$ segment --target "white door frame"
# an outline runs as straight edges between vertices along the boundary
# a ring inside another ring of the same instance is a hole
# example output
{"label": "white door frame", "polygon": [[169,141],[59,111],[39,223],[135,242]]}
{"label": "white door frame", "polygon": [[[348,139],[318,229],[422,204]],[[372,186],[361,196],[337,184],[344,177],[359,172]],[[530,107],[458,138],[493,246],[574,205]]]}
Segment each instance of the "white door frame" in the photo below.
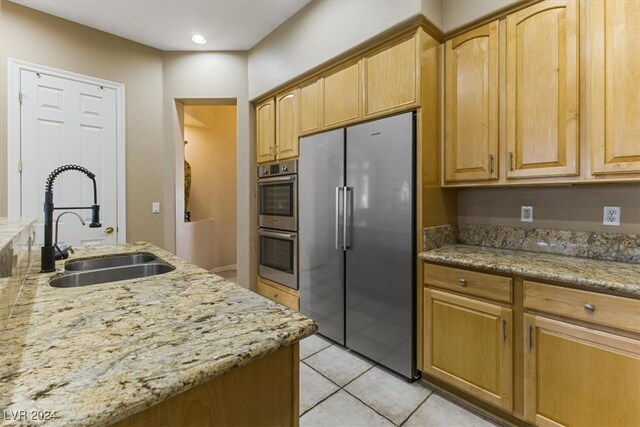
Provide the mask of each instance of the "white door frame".
{"label": "white door frame", "polygon": [[[8,186],[7,190],[8,216],[17,218],[22,216],[21,209],[21,175],[20,171],[21,151],[20,108],[19,96],[20,88],[20,75],[22,70],[26,70],[94,85],[98,85],[115,90],[116,94],[116,134],[117,200],[117,218],[118,224],[117,243],[126,243],[126,204],[125,119],[125,88],[123,84],[76,73],[11,58],[8,58],[7,102],[8,106],[7,129],[8,133],[7,156]],[[44,182],[42,189],[44,192]]]}

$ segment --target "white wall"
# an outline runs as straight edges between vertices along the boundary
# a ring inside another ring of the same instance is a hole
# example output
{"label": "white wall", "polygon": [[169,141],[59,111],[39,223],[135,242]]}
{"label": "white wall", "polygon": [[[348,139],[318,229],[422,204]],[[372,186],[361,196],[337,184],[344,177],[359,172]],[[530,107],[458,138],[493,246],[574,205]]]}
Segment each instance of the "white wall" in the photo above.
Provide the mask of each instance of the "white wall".
{"label": "white wall", "polygon": [[[257,274],[256,247],[256,238],[257,216],[255,204],[255,144],[253,140],[253,112],[248,100],[247,87],[247,52],[206,52],[198,53],[176,52],[165,52],[163,56],[164,100],[164,123],[166,170],[168,176],[174,177],[177,165],[183,167],[184,156],[182,126],[182,109],[174,100],[219,99],[235,99],[237,107],[237,246],[238,283],[243,286],[254,288]],[[170,228],[166,232],[168,250],[175,250],[176,228],[175,223],[179,227],[182,223],[184,207],[182,173],[178,177],[165,185],[165,206],[172,207],[164,212],[168,217],[166,221]]]}
{"label": "white wall", "polygon": [[360,44],[395,25],[422,12],[433,14],[439,21],[440,11],[440,0],[364,0],[354,1],[314,0],[270,34],[250,50],[248,59],[249,73],[249,98],[254,99],[272,89]]}
{"label": "white wall", "polygon": [[451,31],[477,19],[488,15],[494,12],[522,1],[523,0],[442,0],[442,29],[445,33]]}

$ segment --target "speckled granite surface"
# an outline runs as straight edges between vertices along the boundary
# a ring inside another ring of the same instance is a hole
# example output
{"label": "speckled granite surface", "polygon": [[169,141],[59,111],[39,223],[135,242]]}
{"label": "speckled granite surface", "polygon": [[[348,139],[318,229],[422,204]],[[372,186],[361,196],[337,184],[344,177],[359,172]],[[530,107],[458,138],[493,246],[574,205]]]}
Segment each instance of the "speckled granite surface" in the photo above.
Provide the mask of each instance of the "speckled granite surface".
{"label": "speckled granite surface", "polygon": [[313,321],[284,307],[182,260],[150,244],[131,244],[77,249],[73,258],[128,252],[151,252],[176,267],[175,271],[147,278],[74,288],[58,289],[48,286],[48,280],[53,274],[30,273],[0,345],[0,411],[36,410],[55,411],[56,417],[46,425],[107,425],[153,405],[185,390],[289,345],[315,332],[316,326]]}
{"label": "speckled granite surface", "polygon": [[423,229],[423,250],[427,251],[450,245],[457,243],[457,225],[442,225],[444,226],[428,227]]}
{"label": "speckled granite surface", "polygon": [[527,251],[615,261],[640,263],[640,234],[628,234],[593,232],[540,229],[527,229],[523,228],[460,224],[457,228],[457,242],[466,245],[474,245]]}
{"label": "speckled granite surface", "polygon": [[420,258],[426,261],[456,266],[491,270],[503,274],[523,276],[527,278],[559,282],[591,289],[595,291],[607,292],[636,298],[640,298],[640,264],[616,262],[550,254],[535,253],[518,250],[513,250],[463,245],[451,245],[419,254]]}
{"label": "speckled granite surface", "polygon": [[9,219],[4,217],[0,217],[0,250],[6,246],[19,234],[35,220],[31,219]]}

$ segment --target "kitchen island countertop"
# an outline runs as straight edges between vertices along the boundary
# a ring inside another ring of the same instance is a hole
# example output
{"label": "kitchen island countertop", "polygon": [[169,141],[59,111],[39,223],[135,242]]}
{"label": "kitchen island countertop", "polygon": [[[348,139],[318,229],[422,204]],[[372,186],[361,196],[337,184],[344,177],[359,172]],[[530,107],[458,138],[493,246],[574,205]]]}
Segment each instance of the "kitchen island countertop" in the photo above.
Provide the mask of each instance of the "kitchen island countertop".
{"label": "kitchen island countertop", "polygon": [[183,260],[147,242],[77,249],[73,259],[121,253],[142,252],[151,253],[177,268],[171,272],[151,277],[73,288],[51,288],[47,282],[62,270],[64,262],[58,262],[57,273],[41,274],[35,264],[29,275],[0,342],[0,408],[10,414],[25,410],[28,418],[20,423],[39,424],[32,414],[52,417],[45,425],[106,425],[118,421],[191,388],[292,344],[314,333],[317,327],[312,320]]}
{"label": "kitchen island countertop", "polygon": [[561,255],[540,253],[457,244],[443,247],[420,253],[419,257],[424,261],[444,264],[453,266],[482,269],[504,274],[522,276],[526,278],[536,279],[562,283],[595,291],[615,294],[640,299],[640,264],[600,260]]}

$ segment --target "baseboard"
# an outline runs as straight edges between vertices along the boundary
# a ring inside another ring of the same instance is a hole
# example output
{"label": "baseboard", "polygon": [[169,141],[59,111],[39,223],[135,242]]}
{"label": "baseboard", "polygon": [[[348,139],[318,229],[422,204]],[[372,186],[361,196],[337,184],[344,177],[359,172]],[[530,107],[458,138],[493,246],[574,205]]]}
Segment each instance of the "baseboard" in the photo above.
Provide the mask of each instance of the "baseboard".
{"label": "baseboard", "polygon": [[234,265],[230,265],[218,267],[213,268],[213,269],[209,271],[215,273],[229,270],[236,269],[237,269],[237,264],[232,264]]}

